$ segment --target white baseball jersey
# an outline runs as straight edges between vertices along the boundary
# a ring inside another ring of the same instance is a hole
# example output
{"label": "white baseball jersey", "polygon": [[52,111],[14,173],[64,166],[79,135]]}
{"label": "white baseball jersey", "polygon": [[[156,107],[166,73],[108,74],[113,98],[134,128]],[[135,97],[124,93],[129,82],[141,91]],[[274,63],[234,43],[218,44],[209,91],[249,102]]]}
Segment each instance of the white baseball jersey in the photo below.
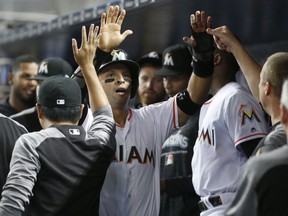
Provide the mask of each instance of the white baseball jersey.
{"label": "white baseball jersey", "polygon": [[160,198],[160,189],[159,185],[160,181],[159,175],[161,147],[165,140],[173,129],[178,126],[177,109],[176,100],[174,96],[167,101],[157,104],[151,105],[135,110],[131,110],[126,120],[125,128],[117,127],[116,137],[117,145],[115,160],[109,167],[101,193],[100,198],[100,216],[156,216],[159,214]]}
{"label": "white baseball jersey", "polygon": [[[246,162],[247,158],[239,148],[239,144],[246,141],[257,138],[261,138],[267,134],[267,126],[262,109],[254,97],[246,90],[237,83],[232,82],[227,84],[217,92],[217,94],[203,105],[200,112],[198,136],[194,148],[194,155],[192,160],[193,182],[195,190],[202,200],[211,195],[218,195],[226,193],[234,193],[239,183],[239,179],[243,172],[242,166]],[[224,204],[227,204],[225,199]]]}

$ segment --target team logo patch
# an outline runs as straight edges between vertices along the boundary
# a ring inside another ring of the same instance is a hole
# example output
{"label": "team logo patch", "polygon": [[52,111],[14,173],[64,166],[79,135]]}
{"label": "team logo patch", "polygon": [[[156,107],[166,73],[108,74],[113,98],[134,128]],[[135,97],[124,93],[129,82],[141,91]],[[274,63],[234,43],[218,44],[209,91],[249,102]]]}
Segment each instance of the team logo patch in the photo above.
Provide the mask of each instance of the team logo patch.
{"label": "team logo patch", "polygon": [[111,53],[112,57],[113,55],[112,61],[121,60],[127,60],[126,57],[125,53],[121,51],[113,50]]}
{"label": "team logo patch", "polygon": [[170,154],[166,155],[165,161],[165,165],[172,165],[174,162],[174,158],[173,154]]}
{"label": "team logo patch", "polygon": [[171,53],[166,53],[165,58],[164,56],[164,61],[163,65],[168,66],[174,66],[174,63],[173,58]]}
{"label": "team logo patch", "polygon": [[78,129],[69,129],[69,133],[72,135],[80,135],[80,130]]}
{"label": "team logo patch", "polygon": [[44,61],[43,61],[40,66],[38,72],[38,74],[48,74],[48,62]]}
{"label": "team logo patch", "polygon": [[256,120],[258,122],[260,122],[260,120],[256,112],[255,111],[255,110],[251,105],[247,104],[241,104],[239,110],[238,109],[238,114],[241,119],[240,124],[241,126],[245,125],[246,121],[254,122],[252,121]]}
{"label": "team logo patch", "polygon": [[59,105],[65,105],[65,100],[63,99],[57,99],[56,104]]}

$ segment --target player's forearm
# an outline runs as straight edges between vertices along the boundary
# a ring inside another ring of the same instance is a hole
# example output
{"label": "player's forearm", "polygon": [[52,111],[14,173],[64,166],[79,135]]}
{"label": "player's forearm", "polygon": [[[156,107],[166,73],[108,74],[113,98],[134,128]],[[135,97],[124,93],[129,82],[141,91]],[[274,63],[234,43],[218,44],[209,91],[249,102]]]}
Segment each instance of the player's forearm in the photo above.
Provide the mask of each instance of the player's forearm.
{"label": "player's forearm", "polygon": [[210,87],[212,80],[212,76],[211,76],[204,78],[197,76],[193,73],[192,72],[191,78],[190,78],[187,90],[188,90],[191,100],[195,103],[201,105],[207,100],[208,92],[209,94]]}
{"label": "player's forearm", "polygon": [[94,65],[92,63],[88,65],[81,66],[81,68],[85,81],[88,91],[89,97],[90,106],[93,113],[94,112],[98,109],[103,107],[110,104],[109,103],[109,102],[104,91],[100,82],[97,76]]}
{"label": "player's forearm", "polygon": [[260,77],[261,67],[244,47],[239,45],[232,52],[236,59],[247,81],[249,87],[253,95],[259,100],[259,91],[258,86],[260,81]]}

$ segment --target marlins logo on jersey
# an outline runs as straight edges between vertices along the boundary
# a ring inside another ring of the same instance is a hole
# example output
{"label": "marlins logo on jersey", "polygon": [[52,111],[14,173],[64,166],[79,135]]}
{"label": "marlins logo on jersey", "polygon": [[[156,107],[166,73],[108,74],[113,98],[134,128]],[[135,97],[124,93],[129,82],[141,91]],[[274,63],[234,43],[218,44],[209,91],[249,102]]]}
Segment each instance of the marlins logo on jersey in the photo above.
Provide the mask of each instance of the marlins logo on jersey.
{"label": "marlins logo on jersey", "polygon": [[253,121],[254,119],[258,122],[260,122],[260,120],[254,109],[251,104],[247,103],[249,104],[241,104],[239,109],[238,112],[239,117],[240,115],[241,120],[240,124],[241,126],[245,125],[246,120]]}

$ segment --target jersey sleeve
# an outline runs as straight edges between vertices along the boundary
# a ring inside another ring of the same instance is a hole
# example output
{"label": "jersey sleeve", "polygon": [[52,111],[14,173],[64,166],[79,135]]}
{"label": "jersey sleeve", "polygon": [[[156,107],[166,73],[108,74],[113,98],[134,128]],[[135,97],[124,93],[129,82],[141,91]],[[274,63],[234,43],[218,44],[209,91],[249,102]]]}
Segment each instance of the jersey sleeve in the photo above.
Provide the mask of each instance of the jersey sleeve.
{"label": "jersey sleeve", "polygon": [[86,139],[88,142],[93,139],[94,140],[98,140],[98,142],[102,145],[108,146],[111,149],[115,152],[116,148],[116,141],[115,137],[116,129],[115,122],[113,118],[112,110],[110,105],[108,105],[93,113],[93,120],[87,132],[87,136]]}
{"label": "jersey sleeve", "polygon": [[0,215],[11,215],[16,216],[21,215],[25,211],[25,207],[29,202],[30,197],[33,195],[32,192],[36,179],[37,174],[40,170],[40,166],[39,157],[36,150],[34,146],[29,145],[29,140],[33,137],[29,136],[23,135],[17,140],[12,155],[10,166],[10,171],[7,177],[6,183],[3,188],[2,197],[0,204]]}
{"label": "jersey sleeve", "polygon": [[245,94],[236,94],[232,97],[227,99],[226,100],[224,107],[225,118],[226,124],[232,139],[235,145],[236,146],[242,143],[253,139],[260,138],[264,137],[267,133],[267,123],[264,116],[264,113],[261,108],[259,103],[251,97]]}

